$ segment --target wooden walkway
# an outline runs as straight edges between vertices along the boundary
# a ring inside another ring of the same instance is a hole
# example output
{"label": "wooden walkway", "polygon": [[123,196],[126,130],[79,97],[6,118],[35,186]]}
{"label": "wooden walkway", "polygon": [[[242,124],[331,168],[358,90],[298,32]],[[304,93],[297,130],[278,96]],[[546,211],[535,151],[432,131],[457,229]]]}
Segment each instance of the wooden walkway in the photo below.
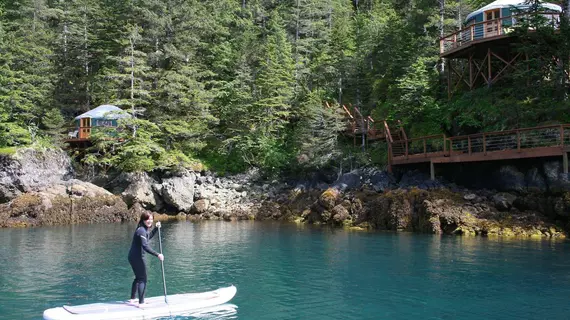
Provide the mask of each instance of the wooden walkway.
{"label": "wooden walkway", "polygon": [[404,140],[391,140],[387,137],[389,153],[389,167],[396,165],[401,165],[426,162],[431,164],[442,163],[476,162],[515,159],[562,156],[564,164],[564,172],[568,173],[568,163],[567,154],[570,150],[570,124],[563,124],[493,132],[489,132],[455,137],[447,137],[443,135],[436,135]]}

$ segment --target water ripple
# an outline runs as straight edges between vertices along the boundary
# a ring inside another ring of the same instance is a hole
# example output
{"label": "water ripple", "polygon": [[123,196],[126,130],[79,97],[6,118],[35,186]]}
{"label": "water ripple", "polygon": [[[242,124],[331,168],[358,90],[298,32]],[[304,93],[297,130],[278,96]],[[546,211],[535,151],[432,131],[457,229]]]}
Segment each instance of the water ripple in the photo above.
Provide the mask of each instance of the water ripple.
{"label": "water ripple", "polygon": [[[206,291],[231,284],[237,285],[238,293],[231,303],[216,310],[205,310],[169,318],[178,320],[189,319],[312,319],[471,319],[490,318],[513,319],[542,319],[547,314],[549,319],[566,319],[570,309],[565,297],[570,294],[570,242],[509,240],[474,237],[443,237],[417,234],[372,232],[364,233],[288,224],[241,222],[213,222],[195,223],[183,222],[165,223],[162,231],[166,281],[169,294]],[[0,273],[0,319],[39,319],[44,309],[65,304],[77,304],[127,299],[133,275],[126,258],[134,228],[134,224],[113,224],[0,230],[0,262],[4,272]],[[163,294],[161,267],[158,259],[148,256],[149,279],[148,296],[159,296]],[[155,238],[150,245],[159,248]]]}

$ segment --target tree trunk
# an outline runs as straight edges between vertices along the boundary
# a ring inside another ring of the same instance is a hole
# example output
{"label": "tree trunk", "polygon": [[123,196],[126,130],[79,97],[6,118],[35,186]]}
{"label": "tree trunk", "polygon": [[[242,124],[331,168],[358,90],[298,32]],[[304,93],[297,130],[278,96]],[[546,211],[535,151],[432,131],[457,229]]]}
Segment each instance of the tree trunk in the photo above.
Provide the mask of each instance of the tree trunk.
{"label": "tree trunk", "polygon": [[[130,42],[131,55],[130,60],[131,71],[130,78],[131,84],[130,97],[133,117],[136,118],[135,108],[134,97],[134,64],[135,66],[134,59],[134,49],[135,41],[133,33],[132,35],[131,33]],[[135,124],[133,127],[133,138],[137,137],[136,136],[136,133],[137,129]]]}
{"label": "tree trunk", "polygon": [[[444,14],[445,4],[445,0],[437,0],[439,1],[439,5],[440,21],[439,23],[440,39],[444,37]],[[440,64],[440,72],[442,75],[445,71],[445,64],[443,60],[444,59],[441,59]]]}
{"label": "tree trunk", "polygon": [[[85,12],[83,16],[84,22],[84,55],[84,59],[85,81],[85,96],[87,109],[89,109],[90,101],[90,94],[89,89],[90,91],[89,74],[89,65],[88,42],[88,37],[87,28],[88,20],[87,15]],[[84,8],[84,9],[86,13],[87,8]]]}
{"label": "tree trunk", "polygon": [[462,0],[459,0],[458,5],[458,17],[457,26],[458,30],[461,30],[462,26]]}
{"label": "tree trunk", "polygon": [[339,79],[338,86],[339,84],[338,89],[338,102],[341,106],[342,104],[342,97],[343,93],[342,88],[342,75]]}
{"label": "tree trunk", "polygon": [[295,41],[295,70],[294,68],[295,85],[294,90],[296,95],[298,91],[299,77],[299,48],[298,50],[299,45],[298,41],[299,41],[300,34],[299,30],[300,26],[300,1],[302,0],[296,0],[296,20]]}

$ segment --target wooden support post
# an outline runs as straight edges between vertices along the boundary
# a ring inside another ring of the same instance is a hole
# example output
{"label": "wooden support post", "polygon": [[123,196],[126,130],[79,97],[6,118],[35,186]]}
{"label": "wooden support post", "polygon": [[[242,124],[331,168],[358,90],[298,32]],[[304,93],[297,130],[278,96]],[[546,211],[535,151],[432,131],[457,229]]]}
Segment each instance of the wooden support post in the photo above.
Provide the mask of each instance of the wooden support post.
{"label": "wooden support post", "polygon": [[529,57],[527,52],[525,55],[525,60],[527,72],[526,79],[527,77],[527,87],[531,86],[530,85],[530,79],[529,74],[530,72]]}
{"label": "wooden support post", "polygon": [[435,180],[435,169],[433,161],[430,161],[430,178],[431,180]]}
{"label": "wooden support post", "polygon": [[388,142],[388,165],[387,169],[389,173],[392,173],[392,146],[390,142]]}
{"label": "wooden support post", "polygon": [[405,151],[406,159],[409,159],[408,142],[408,140],[405,140]]}
{"label": "wooden support post", "polygon": [[356,144],[356,122],[354,122],[352,127],[353,139],[353,145],[355,148]]}
{"label": "wooden support post", "polygon": [[423,142],[423,148],[424,156],[427,157],[427,151],[426,140],[424,137]]}
{"label": "wooden support post", "polygon": [[517,130],[517,151],[520,152],[521,146],[520,131]]}
{"label": "wooden support post", "polygon": [[562,170],[564,170],[564,174],[568,174],[568,152],[564,151],[564,153],[562,153]]}
{"label": "wooden support post", "polygon": [[451,100],[452,94],[452,81],[451,76],[452,78],[451,63],[451,59],[447,59],[447,65],[448,75],[447,79],[448,85],[448,100]]}
{"label": "wooden support post", "polygon": [[473,69],[473,54],[472,52],[469,56],[469,81],[470,91],[472,91],[474,87]]}
{"label": "wooden support post", "polygon": [[486,136],[484,132],[483,134],[483,150],[485,156],[486,154]]}
{"label": "wooden support post", "polygon": [[488,62],[488,74],[487,83],[488,87],[490,87],[492,82],[492,74],[491,57],[491,50],[492,49],[488,48],[487,58]]}
{"label": "wooden support post", "polygon": [[563,149],[564,147],[564,127],[562,126],[560,126],[560,144]]}

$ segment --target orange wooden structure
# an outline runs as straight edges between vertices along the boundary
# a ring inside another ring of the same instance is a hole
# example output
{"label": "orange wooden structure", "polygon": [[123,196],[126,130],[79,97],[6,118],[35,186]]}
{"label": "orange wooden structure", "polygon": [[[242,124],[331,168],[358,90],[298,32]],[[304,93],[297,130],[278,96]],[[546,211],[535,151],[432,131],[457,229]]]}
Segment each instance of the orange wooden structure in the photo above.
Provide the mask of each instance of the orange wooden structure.
{"label": "orange wooden structure", "polygon": [[348,106],[342,105],[346,118],[346,124],[345,135],[353,137],[354,145],[356,145],[357,137],[362,137],[364,145],[371,141],[383,140],[386,136],[386,131],[383,124],[375,122],[371,116],[363,116],[358,107],[350,105]]}
{"label": "orange wooden structure", "polygon": [[[519,40],[512,35],[513,27],[522,19],[526,19],[529,15],[510,15],[503,17],[500,9],[484,10],[483,21],[473,23],[458,31],[440,39],[440,57],[446,60],[448,96],[450,98],[463,87],[472,90],[481,86],[490,86],[494,84],[506,74],[520,66],[520,62],[531,58],[522,54],[514,49],[512,45]],[[560,20],[560,12],[552,11],[546,11],[540,13],[553,28],[558,28]]]}
{"label": "orange wooden structure", "polygon": [[564,173],[568,173],[568,159],[567,154],[570,150],[570,124],[554,125],[475,134],[471,135],[452,137],[441,135],[428,136],[411,139],[394,140],[387,138],[389,153],[388,157],[389,171],[395,165],[401,165],[417,163],[430,163],[431,178],[434,179],[434,164],[443,163],[477,162],[513,159],[534,158],[561,156],[563,161],[563,167]]}

